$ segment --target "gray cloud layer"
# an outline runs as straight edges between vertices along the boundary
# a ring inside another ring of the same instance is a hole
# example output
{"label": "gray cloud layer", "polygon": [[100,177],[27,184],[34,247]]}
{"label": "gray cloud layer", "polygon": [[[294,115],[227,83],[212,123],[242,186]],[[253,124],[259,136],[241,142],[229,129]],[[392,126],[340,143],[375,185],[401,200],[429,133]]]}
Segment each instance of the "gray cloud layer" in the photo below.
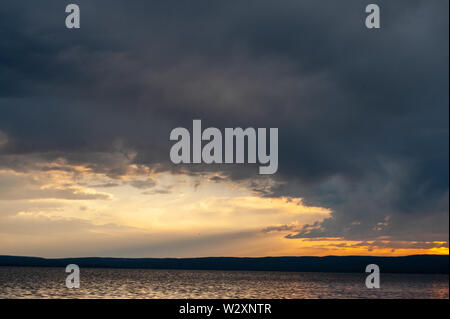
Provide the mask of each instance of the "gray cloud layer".
{"label": "gray cloud layer", "polygon": [[[448,240],[449,115],[448,98],[448,1],[376,1],[382,9],[382,29],[368,31],[363,24],[366,1],[240,1],[135,1],[127,5],[122,1],[78,1],[82,11],[82,29],[69,31],[64,28],[64,4],[57,1],[41,1],[38,5],[23,1],[7,1],[0,10],[0,167],[23,169],[20,164],[32,155],[42,161],[63,157],[70,163],[83,164],[112,176],[125,174],[128,161],[164,170],[180,169],[169,163],[169,131],[176,126],[190,127],[194,118],[201,118],[204,125],[219,127],[279,127],[279,172],[275,178],[282,183],[263,196],[303,196],[307,203],[333,208],[333,216],[318,225],[308,225],[289,237],[342,237],[350,239],[363,239],[387,236],[400,240]],[[221,170],[232,179],[258,179],[256,166],[184,166],[192,174]],[[120,159],[104,154],[121,154]]]}

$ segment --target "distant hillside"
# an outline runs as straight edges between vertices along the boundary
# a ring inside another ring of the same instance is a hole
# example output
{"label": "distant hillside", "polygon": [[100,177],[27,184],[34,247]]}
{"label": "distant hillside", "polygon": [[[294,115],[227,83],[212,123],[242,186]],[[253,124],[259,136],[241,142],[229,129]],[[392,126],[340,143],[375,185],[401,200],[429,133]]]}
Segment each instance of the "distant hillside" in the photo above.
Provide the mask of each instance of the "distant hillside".
{"label": "distant hillside", "polygon": [[81,258],[48,259],[34,257],[0,256],[0,266],[58,267],[64,267],[69,264],[73,263],[86,268],[130,268],[153,269],[215,270],[234,270],[267,271],[322,272],[364,272],[367,264],[378,264],[382,273],[424,273],[449,274],[449,255],[413,255],[413,256],[397,257],[346,256],[308,257],[274,257],[252,258],[219,257],[197,258],[99,258],[95,257]]}

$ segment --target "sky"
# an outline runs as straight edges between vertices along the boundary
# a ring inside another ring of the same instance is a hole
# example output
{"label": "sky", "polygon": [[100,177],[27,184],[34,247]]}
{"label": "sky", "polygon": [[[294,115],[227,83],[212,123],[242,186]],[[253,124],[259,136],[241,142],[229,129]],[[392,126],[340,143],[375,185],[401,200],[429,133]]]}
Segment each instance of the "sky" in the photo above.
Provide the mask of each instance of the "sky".
{"label": "sky", "polygon": [[[235,0],[222,1],[196,0],[120,1],[114,0],[76,1],[81,11],[81,29],[66,29],[65,1],[52,0],[30,1],[4,0],[0,6],[0,209],[0,254],[52,257],[110,256],[117,257],[284,256],[449,254],[449,98],[448,89],[449,33],[448,0],[363,1]],[[260,176],[257,164],[173,164],[170,160],[170,131],[177,127],[192,128],[192,120],[201,118],[203,127],[279,128],[279,161],[277,174]],[[365,6],[375,2],[381,7],[381,29],[365,28]]]}

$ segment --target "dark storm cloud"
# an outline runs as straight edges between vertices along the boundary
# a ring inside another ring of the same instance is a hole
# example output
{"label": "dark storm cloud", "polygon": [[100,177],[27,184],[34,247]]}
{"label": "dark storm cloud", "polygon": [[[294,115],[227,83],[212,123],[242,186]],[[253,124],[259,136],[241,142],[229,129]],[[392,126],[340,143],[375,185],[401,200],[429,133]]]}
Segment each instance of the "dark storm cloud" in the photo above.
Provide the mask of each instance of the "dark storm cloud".
{"label": "dark storm cloud", "polygon": [[0,125],[0,167],[17,167],[32,154],[44,162],[63,157],[68,163],[82,164],[113,177],[127,173],[126,166],[130,161],[158,170],[183,170],[190,174],[201,174],[207,171],[223,171],[221,176],[236,180],[248,179],[261,180],[256,167],[225,165],[175,167],[169,163],[169,132],[176,126],[191,127],[193,118],[201,118],[203,126],[228,127],[279,127],[279,168],[276,187],[261,189],[255,181],[255,190],[264,196],[302,196],[307,203],[333,208],[332,217],[316,225],[309,225],[289,237],[343,237],[353,239],[384,236],[426,240],[448,240],[448,1],[377,1],[382,10],[382,29],[370,31],[363,26],[365,1],[213,1],[193,1],[136,1],[127,5],[122,1],[80,1],[82,20],[80,30],[65,30],[64,5],[59,1],[40,1],[39,6],[23,1],[9,1],[0,8]]}

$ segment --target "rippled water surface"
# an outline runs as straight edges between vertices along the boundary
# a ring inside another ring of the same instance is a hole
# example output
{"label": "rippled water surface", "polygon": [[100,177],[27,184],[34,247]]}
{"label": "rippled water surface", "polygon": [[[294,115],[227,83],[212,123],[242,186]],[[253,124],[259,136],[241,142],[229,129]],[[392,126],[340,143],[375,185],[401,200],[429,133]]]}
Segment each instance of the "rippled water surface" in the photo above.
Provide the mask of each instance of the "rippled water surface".
{"label": "rippled water surface", "polygon": [[381,289],[366,289],[365,284],[365,274],[319,273],[252,272],[246,271],[211,271],[165,270],[115,269],[81,269],[81,289],[67,289],[65,285],[66,272],[64,268],[0,267],[0,298],[449,298],[449,275],[427,275],[381,274]]}

